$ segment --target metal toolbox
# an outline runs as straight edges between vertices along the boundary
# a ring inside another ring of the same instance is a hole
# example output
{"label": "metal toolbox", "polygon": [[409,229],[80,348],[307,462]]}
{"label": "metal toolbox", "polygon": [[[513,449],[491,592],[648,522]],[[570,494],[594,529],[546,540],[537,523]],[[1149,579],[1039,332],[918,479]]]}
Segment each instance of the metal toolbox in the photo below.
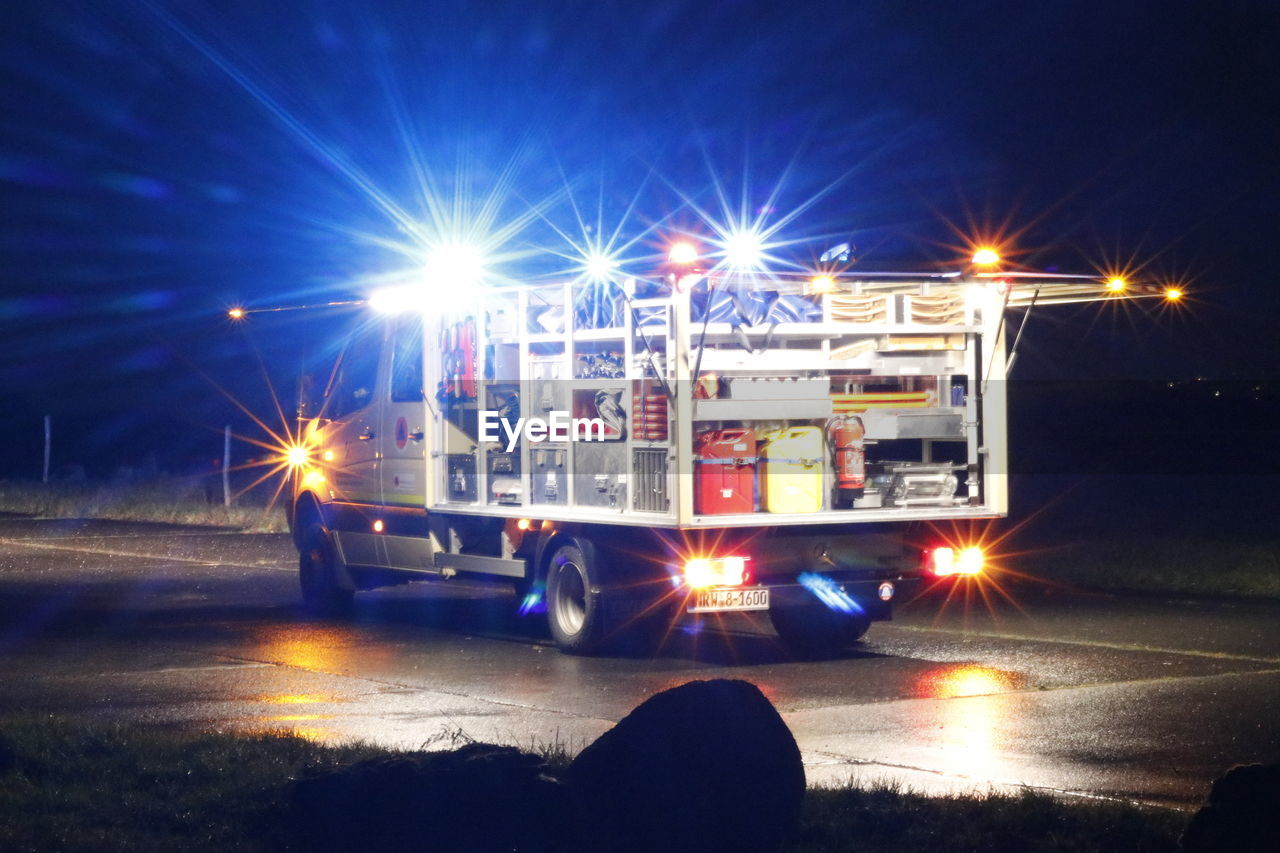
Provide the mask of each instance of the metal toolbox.
{"label": "metal toolbox", "polygon": [[634,509],[638,511],[665,512],[669,511],[668,480],[668,457],[666,448],[635,448],[633,454]]}
{"label": "metal toolbox", "polygon": [[445,486],[446,500],[458,502],[473,502],[477,500],[477,462],[476,455],[471,453],[452,453],[446,455],[447,463],[447,480]]}
{"label": "metal toolbox", "polygon": [[627,481],[630,467],[626,452],[626,445],[622,442],[578,442],[573,445],[574,485],[574,503],[580,506],[623,509],[627,507]]}
{"label": "metal toolbox", "polygon": [[535,448],[530,451],[531,479],[531,503],[538,504],[564,505],[567,501],[566,460],[567,450],[563,448]]}

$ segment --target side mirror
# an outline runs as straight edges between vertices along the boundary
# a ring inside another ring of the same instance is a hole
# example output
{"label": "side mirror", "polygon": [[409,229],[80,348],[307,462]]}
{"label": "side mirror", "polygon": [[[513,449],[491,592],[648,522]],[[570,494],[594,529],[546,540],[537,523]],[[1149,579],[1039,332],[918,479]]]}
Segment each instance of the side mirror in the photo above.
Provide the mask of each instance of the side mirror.
{"label": "side mirror", "polygon": [[313,399],[315,392],[315,383],[313,374],[300,374],[298,381],[298,417],[303,418],[312,418],[320,411],[319,401]]}

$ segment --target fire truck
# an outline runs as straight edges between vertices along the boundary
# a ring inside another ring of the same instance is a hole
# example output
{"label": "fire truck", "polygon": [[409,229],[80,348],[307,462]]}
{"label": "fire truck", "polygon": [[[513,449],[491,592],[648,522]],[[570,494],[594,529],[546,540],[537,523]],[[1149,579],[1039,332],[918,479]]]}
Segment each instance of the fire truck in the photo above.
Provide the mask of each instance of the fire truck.
{"label": "fire truck", "polygon": [[355,592],[412,580],[482,579],[512,584],[523,611],[544,610],[554,642],[566,653],[593,653],[624,637],[660,638],[681,620],[731,618],[734,613],[766,612],[781,639],[805,655],[829,652],[858,639],[924,578],[982,573],[984,557],[976,543],[927,541],[930,526],[1002,517],[1007,510],[1006,318],[1040,305],[1159,295],[1154,288],[1084,277],[983,272],[929,273],[702,271],[691,265],[642,280],[603,275],[498,287],[475,285],[396,288],[370,297],[370,317],[349,340],[303,429],[304,457],[295,472],[290,516],[305,604],[330,613],[350,606]]}

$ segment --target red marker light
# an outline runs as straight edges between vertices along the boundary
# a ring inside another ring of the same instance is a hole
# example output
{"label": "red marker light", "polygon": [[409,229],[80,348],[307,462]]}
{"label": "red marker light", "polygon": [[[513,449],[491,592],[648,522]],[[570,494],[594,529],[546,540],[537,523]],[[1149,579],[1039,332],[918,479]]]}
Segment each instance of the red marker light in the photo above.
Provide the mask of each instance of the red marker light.
{"label": "red marker light", "polygon": [[926,569],[938,577],[957,575],[974,576],[982,573],[985,563],[985,556],[981,548],[974,546],[959,549],[943,546],[924,551]]}

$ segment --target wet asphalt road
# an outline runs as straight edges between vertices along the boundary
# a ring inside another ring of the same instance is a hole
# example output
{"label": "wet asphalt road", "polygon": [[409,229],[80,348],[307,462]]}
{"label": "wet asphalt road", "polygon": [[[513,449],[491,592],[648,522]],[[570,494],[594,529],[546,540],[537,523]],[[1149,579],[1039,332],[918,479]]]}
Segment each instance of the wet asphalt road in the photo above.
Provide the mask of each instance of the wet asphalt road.
{"label": "wet asphalt road", "polygon": [[540,617],[518,617],[510,592],[460,585],[412,585],[360,595],[354,618],[344,621],[307,620],[297,608],[295,557],[287,537],[107,522],[6,519],[0,520],[0,713],[46,711],[240,730],[285,729],[326,742],[354,737],[394,746],[448,745],[463,737],[526,745],[561,743],[577,750],[653,692],[697,678],[736,677],[753,681],[776,703],[801,746],[811,784],[888,778],[928,791],[1001,789],[1016,785],[1185,806],[1202,799],[1209,780],[1234,763],[1280,758],[1280,605],[1081,595],[1024,587],[991,609],[928,595],[900,609],[896,622],[876,624],[857,649],[836,660],[809,663],[788,656],[763,619],[741,617],[697,631],[686,625],[656,657],[573,658],[552,648]]}

